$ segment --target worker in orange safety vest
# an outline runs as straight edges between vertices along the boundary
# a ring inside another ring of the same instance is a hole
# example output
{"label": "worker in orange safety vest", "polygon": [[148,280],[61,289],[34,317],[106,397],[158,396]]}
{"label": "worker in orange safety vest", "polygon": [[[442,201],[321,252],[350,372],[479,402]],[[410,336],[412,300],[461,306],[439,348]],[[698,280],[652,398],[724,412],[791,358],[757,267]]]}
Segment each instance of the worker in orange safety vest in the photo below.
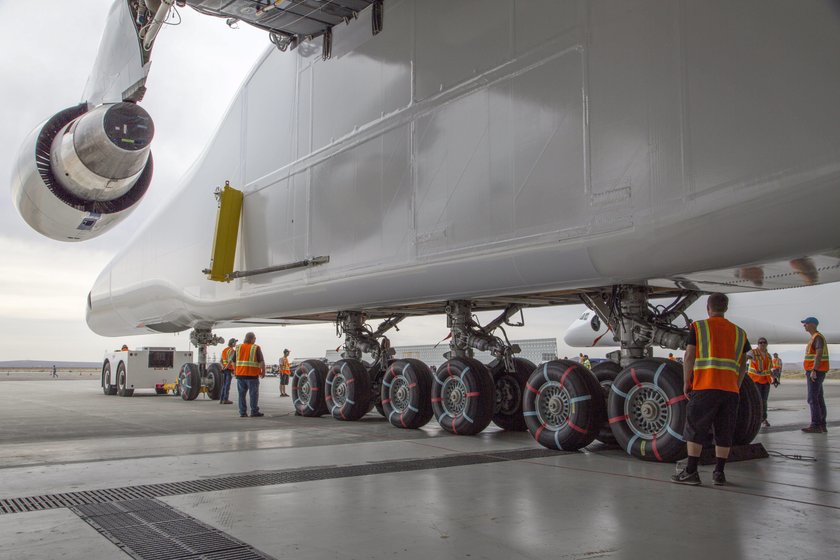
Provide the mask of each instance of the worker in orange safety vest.
{"label": "worker in orange safety vest", "polygon": [[221,355],[222,377],[222,385],[220,395],[220,404],[234,404],[229,399],[229,395],[232,378],[235,370],[236,351],[235,346],[238,341],[234,337],[228,340],[228,346],[224,348]]}
{"label": "worker in orange safety vest", "polygon": [[248,332],[245,336],[244,342],[236,347],[236,356],[235,371],[239,396],[238,401],[240,417],[247,417],[246,396],[250,392],[251,417],[261,417],[265,415],[259,411],[259,380],[265,376],[265,363],[261,349],[255,342],[256,338],[254,332]]}
{"label": "worker in orange safety vest", "polygon": [[805,370],[807,387],[807,401],[810,407],[811,415],[811,424],[801,431],[808,433],[827,433],[826,423],[827,413],[823,390],[823,383],[829,367],[829,355],[827,342],[822,334],[817,329],[819,322],[815,317],[808,317],[801,321],[805,329],[811,336],[807,345],[803,365]]}
{"label": "worker in orange safety vest", "polygon": [[724,468],[731,448],[738,408],[740,386],[746,374],[746,354],[751,348],[744,330],[723,317],[728,308],[728,297],[721,293],[713,293],[707,300],[708,319],[694,322],[689,331],[683,365],[684,379],[684,392],[688,400],[685,429],[683,435],[687,443],[688,461],[685,468],[671,478],[672,482],[698,486],[701,482],[697,468],[702,448],[702,442],[714,426],[716,464],[713,474],[713,483],[718,486],[726,483]]}
{"label": "worker in orange safety vest", "polygon": [[767,410],[770,386],[773,381],[772,370],[773,361],[770,355],[767,351],[767,342],[766,338],[762,337],[757,341],[758,347],[750,351],[749,361],[748,374],[756,385],[762,400],[762,427],[769,427],[770,425],[767,419]]}

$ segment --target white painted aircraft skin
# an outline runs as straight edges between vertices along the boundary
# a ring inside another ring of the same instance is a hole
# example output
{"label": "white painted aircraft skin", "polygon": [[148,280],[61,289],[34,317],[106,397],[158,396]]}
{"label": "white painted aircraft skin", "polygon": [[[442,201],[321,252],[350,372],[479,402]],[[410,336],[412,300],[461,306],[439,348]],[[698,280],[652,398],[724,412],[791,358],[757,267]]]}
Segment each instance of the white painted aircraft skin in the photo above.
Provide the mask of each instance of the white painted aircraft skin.
{"label": "white painted aircraft skin", "polygon": [[[512,2],[476,13],[474,4],[443,1],[387,0],[384,31],[371,37],[369,9],[357,21],[335,28],[331,60],[321,60],[320,40],[287,53],[268,49],[234,101],[214,138],[178,192],[101,274],[90,294],[86,321],[94,332],[112,336],[213,326],[244,318],[284,319],[347,309],[395,308],[401,305],[633,283],[737,291],[787,287],[840,280],[840,188],[840,56],[840,13],[833,2],[667,2],[650,0],[628,3]],[[211,192],[226,181],[246,192],[236,269],[251,270],[327,255],[330,263],[303,270],[253,276],[225,284],[210,282],[200,271],[208,266],[217,204]]]}
{"label": "white painted aircraft skin", "polygon": [[[762,292],[738,293],[731,294],[727,318],[744,328],[753,344],[759,337],[766,337],[771,344],[805,344],[810,338],[800,321],[813,315],[821,322],[819,329],[829,344],[840,344],[840,282],[805,288],[795,288]],[[587,310],[566,329],[563,339],[566,344],[573,347],[619,347],[601,319],[592,320],[596,316],[593,311]],[[691,321],[707,318],[705,296],[689,307],[686,314]],[[656,305],[656,299],[650,302]]]}

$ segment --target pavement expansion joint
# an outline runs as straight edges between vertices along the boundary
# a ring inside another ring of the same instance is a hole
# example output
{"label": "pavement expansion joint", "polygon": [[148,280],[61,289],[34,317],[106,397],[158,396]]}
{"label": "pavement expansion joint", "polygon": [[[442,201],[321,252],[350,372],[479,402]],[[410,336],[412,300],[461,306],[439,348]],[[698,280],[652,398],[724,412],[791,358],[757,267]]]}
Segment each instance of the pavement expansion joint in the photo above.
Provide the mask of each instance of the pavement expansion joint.
{"label": "pavement expansion joint", "polygon": [[395,460],[344,466],[314,467],[288,471],[268,471],[246,474],[237,474],[197,480],[132,486],[12,498],[0,498],[0,515],[52,509],[96,506],[106,508],[114,502],[125,503],[143,503],[160,497],[254,487],[306,482],[382,474],[435,469],[557,456],[560,452],[542,448],[527,448],[514,450],[477,453],[461,453],[432,458]]}

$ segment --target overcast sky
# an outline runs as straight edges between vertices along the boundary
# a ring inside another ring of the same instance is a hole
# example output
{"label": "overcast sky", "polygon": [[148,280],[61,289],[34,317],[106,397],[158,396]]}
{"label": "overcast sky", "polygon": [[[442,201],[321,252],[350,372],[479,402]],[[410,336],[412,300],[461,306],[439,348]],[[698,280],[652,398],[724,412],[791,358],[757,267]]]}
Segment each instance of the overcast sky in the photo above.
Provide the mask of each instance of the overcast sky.
{"label": "overcast sky", "polygon": [[[156,133],[152,148],[155,159],[155,174],[151,188],[138,209],[129,218],[99,238],[83,243],[65,243],[46,239],[28,228],[11,203],[9,181],[23,140],[34,127],[58,111],[78,103],[95,58],[106,17],[113,0],[44,0],[36,3],[20,0],[0,0],[0,53],[0,74],[3,78],[0,99],[3,125],[0,129],[0,272],[0,361],[25,359],[99,361],[104,351],[121,346],[172,346],[187,350],[189,334],[143,336],[113,339],[92,334],[84,321],[85,298],[99,272],[172,189],[179,187],[180,179],[207,143],[245,77],[269,43],[265,33],[242,24],[236,31],[227,27],[223,20],[201,15],[188,8],[180,10],[182,25],[165,27],[156,41],[143,106],[155,121]],[[281,327],[255,329],[270,361],[275,361],[285,346],[292,349],[293,357],[323,356],[325,349],[340,346],[333,325]],[[526,329],[511,329],[511,338],[561,337],[564,330],[583,310],[583,306],[526,311]],[[447,335],[444,316],[409,319],[392,338],[393,345],[435,343]],[[242,329],[217,331],[221,336],[242,338]],[[577,354],[574,350],[562,348],[561,353]]]}

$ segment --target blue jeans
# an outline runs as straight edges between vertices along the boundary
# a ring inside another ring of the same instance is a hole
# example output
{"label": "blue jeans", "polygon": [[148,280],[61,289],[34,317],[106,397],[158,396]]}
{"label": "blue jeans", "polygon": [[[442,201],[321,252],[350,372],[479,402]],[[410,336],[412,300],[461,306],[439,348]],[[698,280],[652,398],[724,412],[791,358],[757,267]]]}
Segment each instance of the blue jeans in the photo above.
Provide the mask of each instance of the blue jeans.
{"label": "blue jeans", "polygon": [[767,421],[767,415],[768,401],[770,389],[770,383],[755,383],[761,398],[762,402],[762,421]]}
{"label": "blue jeans", "polygon": [[826,426],[827,411],[824,397],[823,386],[823,382],[825,378],[826,372],[817,372],[817,379],[812,381],[810,373],[806,373],[807,387],[807,401],[810,406],[811,414],[811,426],[816,427],[822,427]]}
{"label": "blue jeans", "polygon": [[237,377],[238,399],[239,412],[241,416],[247,414],[246,403],[246,393],[250,393],[250,405],[252,414],[259,412],[258,402],[259,394],[259,377]]}
{"label": "blue jeans", "polygon": [[220,401],[224,401],[229,400],[229,395],[231,384],[232,373],[231,370],[222,370],[222,383],[220,395]]}

